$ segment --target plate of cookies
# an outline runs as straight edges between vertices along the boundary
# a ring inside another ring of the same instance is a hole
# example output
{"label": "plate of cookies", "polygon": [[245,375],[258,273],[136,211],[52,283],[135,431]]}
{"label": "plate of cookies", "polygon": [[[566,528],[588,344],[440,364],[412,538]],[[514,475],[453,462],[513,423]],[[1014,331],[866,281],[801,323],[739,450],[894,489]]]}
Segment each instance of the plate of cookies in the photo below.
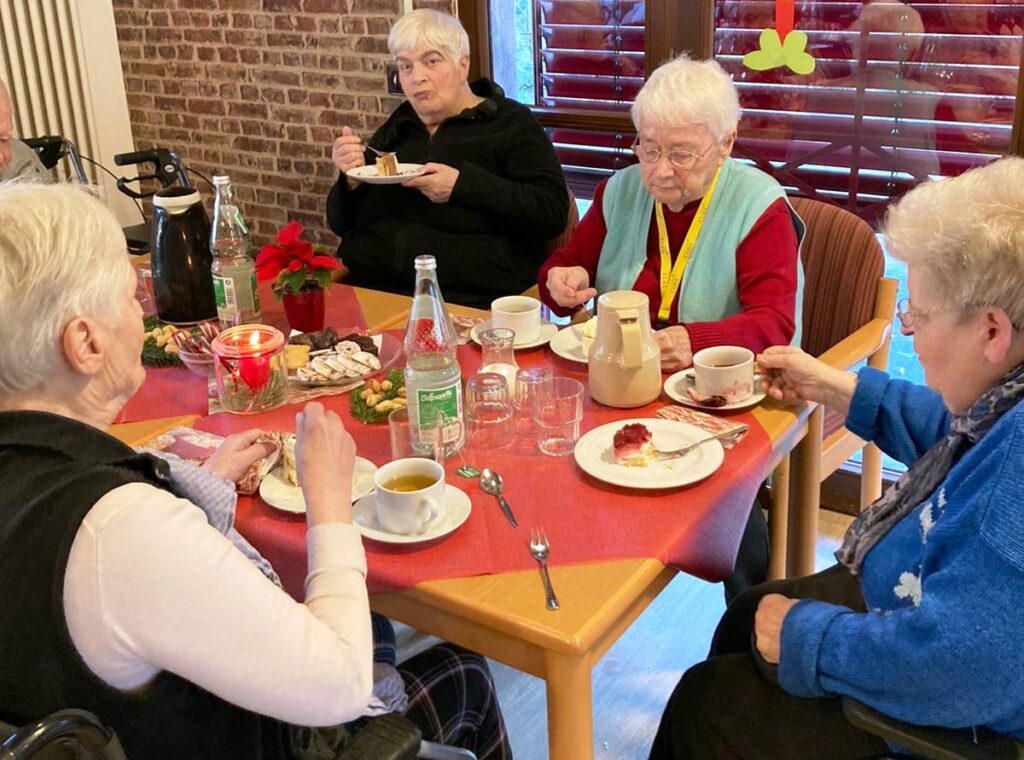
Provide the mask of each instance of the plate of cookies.
{"label": "plate of cookies", "polygon": [[329,327],[321,331],[293,335],[285,349],[285,357],[290,381],[298,385],[308,387],[354,385],[356,381],[364,380],[386,371],[400,359],[402,351],[402,343],[395,337],[385,334],[368,334],[352,331],[339,331]]}
{"label": "plate of cookies", "polygon": [[[259,494],[268,505],[281,510],[297,514],[305,514],[306,506],[302,492],[298,485],[298,480],[295,467],[295,436],[287,433],[283,438],[283,443],[281,465],[270,472],[260,483]],[[352,483],[352,502],[374,491],[374,477],[377,467],[370,461],[361,457],[356,457],[354,465]]]}

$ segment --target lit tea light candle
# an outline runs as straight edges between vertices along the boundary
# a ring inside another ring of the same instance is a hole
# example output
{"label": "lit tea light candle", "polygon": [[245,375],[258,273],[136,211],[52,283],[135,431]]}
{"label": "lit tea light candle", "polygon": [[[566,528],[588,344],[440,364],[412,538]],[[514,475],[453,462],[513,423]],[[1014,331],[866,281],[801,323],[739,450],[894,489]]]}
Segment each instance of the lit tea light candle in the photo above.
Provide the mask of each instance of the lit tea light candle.
{"label": "lit tea light candle", "polygon": [[250,325],[246,324],[230,328],[219,334],[211,344],[218,360],[216,366],[219,399],[222,406],[226,411],[245,414],[256,414],[279,406],[287,401],[287,370],[284,359],[285,336],[278,330],[268,325]]}

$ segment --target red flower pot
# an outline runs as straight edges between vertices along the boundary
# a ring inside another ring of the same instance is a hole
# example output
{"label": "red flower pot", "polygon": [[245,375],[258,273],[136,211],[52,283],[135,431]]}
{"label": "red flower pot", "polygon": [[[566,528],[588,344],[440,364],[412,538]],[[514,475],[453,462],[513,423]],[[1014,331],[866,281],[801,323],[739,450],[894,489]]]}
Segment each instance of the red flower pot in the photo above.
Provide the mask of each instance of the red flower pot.
{"label": "red flower pot", "polygon": [[325,290],[318,287],[313,289],[301,290],[296,293],[287,292],[283,293],[282,300],[287,321],[292,328],[301,332],[311,332],[318,331],[324,328],[325,316]]}

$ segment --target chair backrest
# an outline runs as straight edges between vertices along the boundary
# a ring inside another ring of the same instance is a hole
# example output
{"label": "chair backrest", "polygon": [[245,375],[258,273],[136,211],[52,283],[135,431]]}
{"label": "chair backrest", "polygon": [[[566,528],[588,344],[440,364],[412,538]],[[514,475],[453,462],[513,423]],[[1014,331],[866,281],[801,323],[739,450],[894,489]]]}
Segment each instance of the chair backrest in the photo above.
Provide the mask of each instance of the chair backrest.
{"label": "chair backrest", "polygon": [[561,234],[553,238],[549,239],[546,243],[547,252],[549,255],[555,251],[565,246],[571,238],[579,222],[579,214],[576,200],[572,191],[567,186],[568,200],[568,209],[567,222],[565,228]]}
{"label": "chair backrest", "polygon": [[884,271],[884,257],[874,230],[865,222],[850,212],[837,206],[806,198],[791,198],[791,204],[807,226],[801,252],[805,280],[804,285],[802,348],[812,356],[818,356],[871,320],[874,313],[878,282]]}

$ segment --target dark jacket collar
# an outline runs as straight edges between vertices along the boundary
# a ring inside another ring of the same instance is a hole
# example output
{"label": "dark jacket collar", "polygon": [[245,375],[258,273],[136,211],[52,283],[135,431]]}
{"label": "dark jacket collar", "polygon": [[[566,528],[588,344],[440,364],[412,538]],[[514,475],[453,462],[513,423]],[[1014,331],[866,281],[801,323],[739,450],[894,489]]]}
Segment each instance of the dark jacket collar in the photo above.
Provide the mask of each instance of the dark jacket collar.
{"label": "dark jacket collar", "polygon": [[[506,99],[503,89],[496,83],[484,76],[470,83],[470,89],[476,95],[485,99],[473,108],[465,109],[458,114],[445,120],[462,119],[471,120],[475,119],[488,120],[495,118],[502,103]],[[416,124],[422,129],[426,129],[410,103],[406,99],[395,111],[393,117],[393,123],[398,124],[406,122]]]}
{"label": "dark jacket collar", "polygon": [[166,463],[155,457],[140,454],[111,435],[85,423],[58,414],[36,411],[0,411],[0,450],[10,447],[29,448],[54,452],[83,463],[105,465],[126,464],[133,461],[137,466],[140,459],[147,460],[152,464],[159,479],[166,480],[165,473],[170,474]]}

